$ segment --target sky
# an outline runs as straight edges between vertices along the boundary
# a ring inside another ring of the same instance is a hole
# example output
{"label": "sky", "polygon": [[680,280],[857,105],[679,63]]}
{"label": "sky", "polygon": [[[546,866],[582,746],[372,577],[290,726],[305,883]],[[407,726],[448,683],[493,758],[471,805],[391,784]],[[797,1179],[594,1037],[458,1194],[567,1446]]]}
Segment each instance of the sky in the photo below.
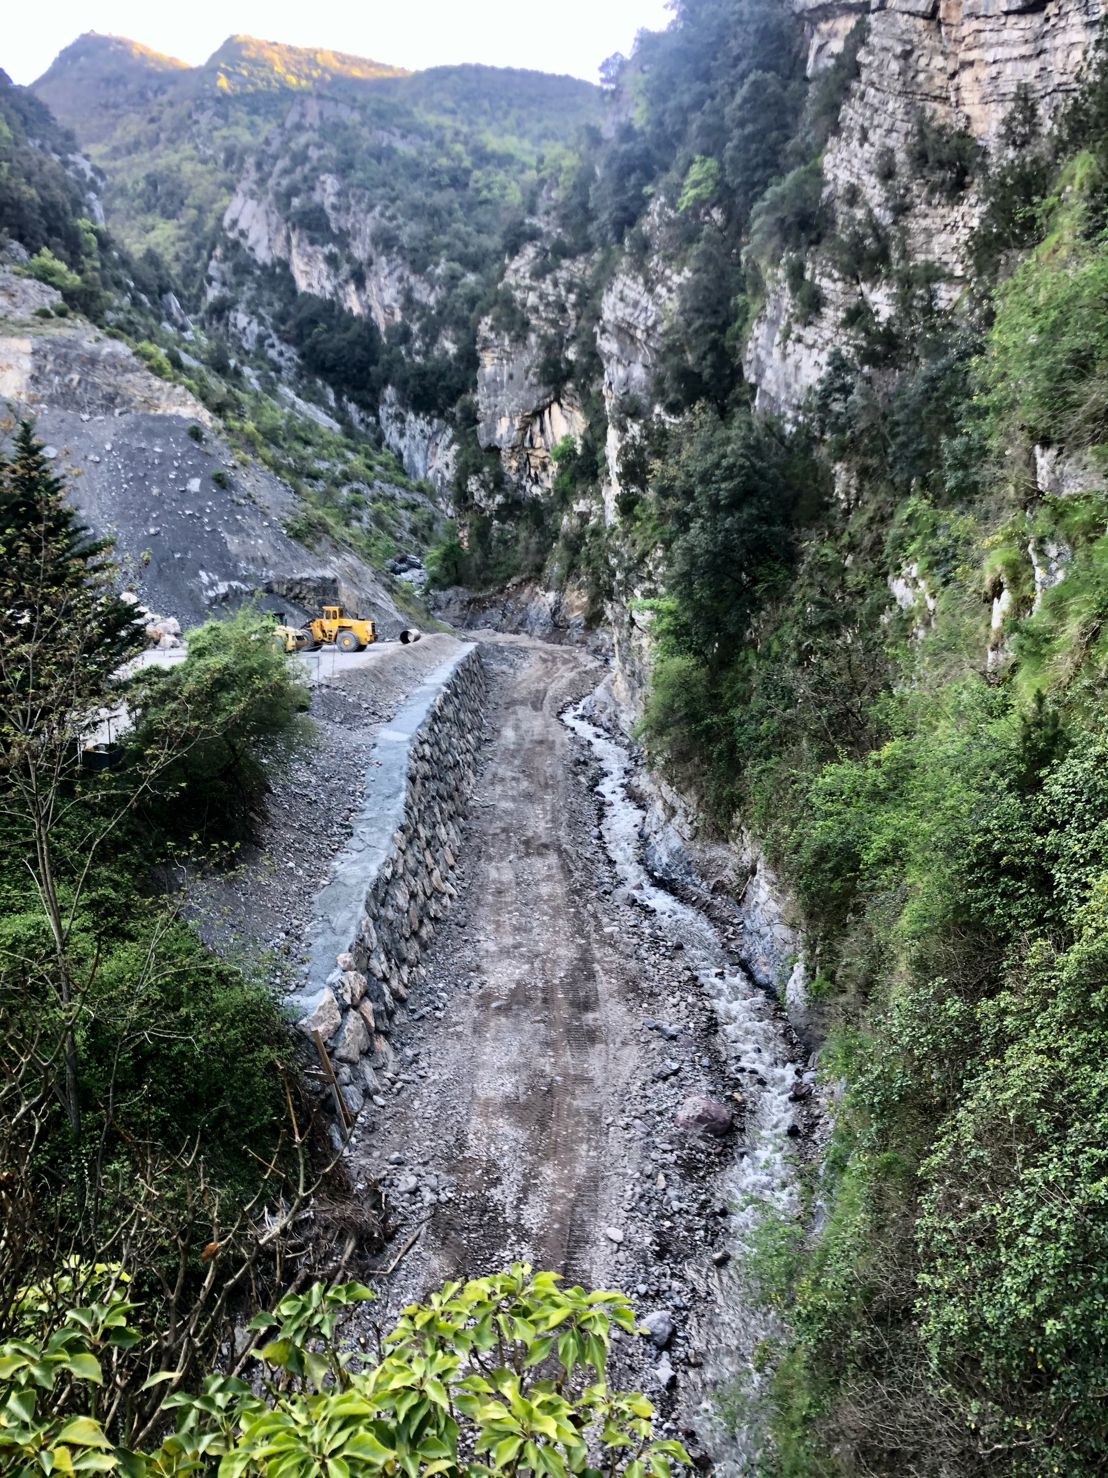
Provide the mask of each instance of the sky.
{"label": "sky", "polygon": [[546,9],[518,0],[361,0],[312,0],[190,0],[186,4],[151,5],[149,0],[52,0],[46,8],[13,5],[0,34],[0,65],[17,83],[28,84],[43,73],[58,52],[85,30],[121,35],[194,64],[204,61],[229,34],[241,33],[288,44],[331,48],[414,69],[447,63],[478,62],[571,74],[596,82],[600,63],[617,50],[628,53],[639,28],[661,29],[669,20],[668,0],[564,0]]}

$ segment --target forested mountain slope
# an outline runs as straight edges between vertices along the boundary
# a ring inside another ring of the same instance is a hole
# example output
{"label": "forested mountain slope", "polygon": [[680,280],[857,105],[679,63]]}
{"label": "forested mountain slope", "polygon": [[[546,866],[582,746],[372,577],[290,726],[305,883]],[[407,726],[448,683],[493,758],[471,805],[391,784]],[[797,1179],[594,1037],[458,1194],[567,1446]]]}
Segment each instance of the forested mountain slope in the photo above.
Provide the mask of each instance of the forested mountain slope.
{"label": "forested mountain slope", "polygon": [[299,370],[331,400],[374,417],[412,474],[449,482],[455,402],[473,385],[475,322],[492,302],[505,232],[520,230],[538,190],[539,167],[599,120],[599,91],[575,79],[473,66],[442,67],[410,75],[365,60],[232,37],[200,68],[186,68],[124,40],[89,34],[66,49],[34,87],[105,171],[104,205],[107,222],[167,290],[174,286],[190,308],[206,302],[208,322],[290,381]]}
{"label": "forested mountain slope", "polygon": [[425,545],[442,516],[430,489],[412,484],[395,461],[361,433],[245,374],[220,339],[189,326],[159,264],[132,257],[103,225],[99,175],[37,97],[0,78],[0,213],[5,239],[0,265],[0,384],[7,431],[14,416],[32,414],[59,468],[76,473],[73,488],[82,511],[99,533],[112,533],[129,585],[159,612],[190,624],[227,600],[255,593],[277,605],[308,609],[322,599],[340,598],[355,606],[371,601],[385,622],[402,620],[383,565],[404,544]]}
{"label": "forested mountain slope", "polygon": [[[543,149],[570,142],[580,125],[597,118],[597,89],[572,79],[473,67],[443,68],[409,76],[402,69],[360,58],[233,35],[202,66],[190,67],[125,39],[87,33],[63,51],[34,88],[106,175],[105,216],[122,241],[139,252],[151,248],[189,279],[197,272],[246,161],[299,94],[341,97],[367,131],[363,146],[372,153],[372,128],[388,130],[392,144],[407,138],[444,164],[451,154],[453,169],[482,170],[500,178],[500,188],[511,196],[514,179]],[[394,193],[387,168],[377,182],[387,201]],[[467,146],[479,151],[473,162],[465,158]]]}

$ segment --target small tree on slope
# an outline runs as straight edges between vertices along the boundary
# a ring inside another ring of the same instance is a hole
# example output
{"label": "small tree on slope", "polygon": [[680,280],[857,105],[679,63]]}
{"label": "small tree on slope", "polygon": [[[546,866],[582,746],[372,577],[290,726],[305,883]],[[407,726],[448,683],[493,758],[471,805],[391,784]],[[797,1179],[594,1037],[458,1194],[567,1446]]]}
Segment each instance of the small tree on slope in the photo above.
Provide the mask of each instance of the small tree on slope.
{"label": "small tree on slope", "polygon": [[[73,919],[73,903],[65,901],[56,872],[53,837],[71,801],[81,740],[104,706],[112,701],[120,665],[145,643],[133,612],[116,594],[109,542],[95,539],[82,527],[28,422],[20,424],[11,459],[0,463],[0,812],[27,847],[27,865],[53,940],[54,985],[63,1014],[72,1017],[75,996],[66,946]],[[75,1135],[80,1126],[75,1038],[71,1018],[64,1030],[64,1105]]]}

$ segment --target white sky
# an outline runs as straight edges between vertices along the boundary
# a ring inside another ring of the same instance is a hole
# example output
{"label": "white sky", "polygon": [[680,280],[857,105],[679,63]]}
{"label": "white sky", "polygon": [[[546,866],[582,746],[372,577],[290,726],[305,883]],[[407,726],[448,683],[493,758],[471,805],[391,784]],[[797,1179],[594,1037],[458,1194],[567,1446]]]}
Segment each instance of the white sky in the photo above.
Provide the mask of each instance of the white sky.
{"label": "white sky", "polygon": [[415,69],[446,63],[475,62],[572,74],[595,81],[600,63],[615,51],[628,52],[639,28],[661,28],[669,19],[667,0],[563,0],[546,8],[518,0],[316,0],[191,0],[151,5],[149,0],[51,0],[45,8],[12,2],[0,34],[0,65],[17,83],[28,84],[40,75],[64,46],[86,30],[122,35],[193,64],[203,61],[229,34],[242,33],[289,44],[332,48]]}

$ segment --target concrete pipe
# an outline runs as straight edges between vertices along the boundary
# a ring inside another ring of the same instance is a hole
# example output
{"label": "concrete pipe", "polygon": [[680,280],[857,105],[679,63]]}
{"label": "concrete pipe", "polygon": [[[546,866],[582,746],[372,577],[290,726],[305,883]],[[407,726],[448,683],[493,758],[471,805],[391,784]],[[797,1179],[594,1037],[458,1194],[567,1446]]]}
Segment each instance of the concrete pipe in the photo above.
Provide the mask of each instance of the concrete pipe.
{"label": "concrete pipe", "polygon": [[405,629],[400,632],[399,639],[400,643],[406,645],[420,641],[422,633],[416,629]]}

